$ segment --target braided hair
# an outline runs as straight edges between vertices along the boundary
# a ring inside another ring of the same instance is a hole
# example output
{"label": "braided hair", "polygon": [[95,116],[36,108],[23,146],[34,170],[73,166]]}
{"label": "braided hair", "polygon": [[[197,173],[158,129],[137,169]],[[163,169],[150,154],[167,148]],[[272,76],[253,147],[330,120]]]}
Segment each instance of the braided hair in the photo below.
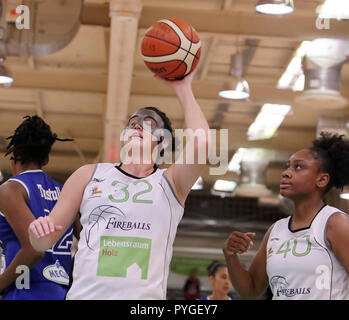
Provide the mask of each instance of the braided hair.
{"label": "braided hair", "polygon": [[45,123],[43,119],[36,115],[32,116],[27,115],[23,118],[25,119],[15,130],[14,134],[6,138],[11,140],[7,146],[5,156],[11,153],[14,155],[10,158],[16,162],[18,161],[23,164],[34,163],[40,166],[43,166],[49,155],[52,146],[56,140],[61,141],[73,141],[73,139],[59,139],[56,134],[52,132],[49,125]]}
{"label": "braided hair", "polygon": [[216,274],[219,268],[228,266],[224,263],[217,261],[219,260],[215,260],[207,267],[208,273],[208,275],[211,276],[215,277]]}
{"label": "braided hair", "polygon": [[314,158],[320,161],[320,170],[325,173],[328,173],[330,177],[329,182],[326,188],[325,192],[327,192],[333,187],[339,189],[343,189],[343,187],[349,183],[349,141],[344,135],[332,134],[328,132],[321,132],[320,137],[313,141],[313,146],[309,148]]}

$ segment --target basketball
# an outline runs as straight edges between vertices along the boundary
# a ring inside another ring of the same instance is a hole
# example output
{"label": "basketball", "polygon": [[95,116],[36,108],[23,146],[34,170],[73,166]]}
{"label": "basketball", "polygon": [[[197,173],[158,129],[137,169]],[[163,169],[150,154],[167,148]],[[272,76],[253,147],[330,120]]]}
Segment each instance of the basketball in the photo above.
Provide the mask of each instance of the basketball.
{"label": "basketball", "polygon": [[201,50],[201,42],[196,31],[191,25],[184,21],[177,19],[170,18],[158,21],[151,26],[146,32],[142,40],[141,47],[142,56],[147,67],[154,73],[165,79],[174,80],[183,78],[194,70],[199,62]]}

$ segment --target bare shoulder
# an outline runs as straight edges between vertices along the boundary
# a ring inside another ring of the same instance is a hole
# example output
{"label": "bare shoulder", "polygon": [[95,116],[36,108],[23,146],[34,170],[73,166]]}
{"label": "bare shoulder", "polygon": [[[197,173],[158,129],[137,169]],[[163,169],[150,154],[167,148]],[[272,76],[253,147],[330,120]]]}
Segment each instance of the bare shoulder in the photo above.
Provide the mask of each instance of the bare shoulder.
{"label": "bare shoulder", "polygon": [[88,175],[93,173],[93,171],[94,171],[97,164],[87,164],[85,165],[84,165],[77,169],[75,172],[80,172],[78,173],[82,175],[86,174]]}
{"label": "bare shoulder", "polygon": [[28,200],[28,196],[26,191],[23,186],[19,183],[15,181],[7,181],[0,186],[0,210],[5,216],[17,214],[17,212],[23,213],[26,209],[26,204]]}
{"label": "bare shoulder", "polygon": [[274,222],[268,229],[266,233],[264,234],[263,241],[263,245],[265,245],[265,247],[269,239],[270,234],[275,224]]}
{"label": "bare shoulder", "polygon": [[327,240],[331,246],[332,248],[338,244],[339,243],[347,243],[348,240],[349,242],[349,216],[341,212],[336,212],[328,219],[326,232],[326,236]]}
{"label": "bare shoulder", "polygon": [[333,214],[332,214],[328,220],[327,225],[327,231],[331,231],[332,229],[343,228],[348,228],[349,231],[349,215],[346,214],[342,212],[337,212]]}
{"label": "bare shoulder", "polygon": [[78,179],[82,179],[82,181],[85,181],[87,178],[87,182],[90,179],[96,167],[96,164],[88,164],[80,167],[75,171],[72,174],[69,178],[68,180],[70,179],[74,179],[74,180]]}
{"label": "bare shoulder", "polygon": [[0,188],[0,201],[3,199],[8,199],[8,197],[15,196],[19,194],[25,195],[25,190],[23,186],[19,183],[15,181],[7,181],[1,185]]}
{"label": "bare shoulder", "polygon": [[63,188],[62,193],[67,193],[64,191],[69,190],[70,193],[70,191],[75,189],[76,191],[84,189],[89,182],[94,172],[96,165],[97,164],[88,164],[82,166],[72,173],[66,181],[63,186]]}

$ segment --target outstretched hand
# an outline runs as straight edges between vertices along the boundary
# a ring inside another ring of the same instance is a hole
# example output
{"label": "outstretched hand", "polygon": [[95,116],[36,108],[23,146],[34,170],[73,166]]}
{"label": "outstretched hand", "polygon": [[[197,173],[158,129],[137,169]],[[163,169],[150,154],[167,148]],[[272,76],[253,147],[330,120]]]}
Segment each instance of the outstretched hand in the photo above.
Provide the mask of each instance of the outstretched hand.
{"label": "outstretched hand", "polygon": [[46,217],[40,217],[32,222],[29,226],[29,230],[30,236],[35,236],[33,237],[39,238],[47,236],[54,232],[62,230],[63,227],[59,225],[55,225],[51,218],[48,216],[44,216]]}
{"label": "outstretched hand", "polygon": [[253,232],[248,232],[244,233],[236,231],[235,231],[231,233],[231,234],[225,242],[224,246],[223,251],[228,254],[237,254],[235,253],[241,254],[247,251],[253,244],[253,242],[251,238],[257,235]]}

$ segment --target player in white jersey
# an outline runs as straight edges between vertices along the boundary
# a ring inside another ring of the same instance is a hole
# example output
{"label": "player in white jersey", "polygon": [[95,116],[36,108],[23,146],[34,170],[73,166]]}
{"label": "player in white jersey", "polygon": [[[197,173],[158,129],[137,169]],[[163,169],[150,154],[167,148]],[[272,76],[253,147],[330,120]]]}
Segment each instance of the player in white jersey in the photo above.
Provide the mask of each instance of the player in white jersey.
{"label": "player in white jersey", "polygon": [[341,189],[349,183],[349,142],[344,136],[332,135],[323,132],[320,138],[315,140],[312,147],[298,151],[290,157],[280,183],[280,194],[294,202],[294,212],[292,216],[279,220],[271,226],[265,235],[261,245],[248,270],[244,269],[240,263],[237,255],[246,252],[252,243],[253,232],[242,233],[236,231],[232,233],[226,241],[223,249],[232,282],[235,288],[243,298],[254,299],[262,295],[269,285],[273,294],[273,299],[332,300],[349,300],[349,216],[338,209],[325,204],[324,197],[329,190],[333,187]]}
{"label": "player in white jersey", "polygon": [[[29,228],[32,246],[41,252],[55,243],[67,226],[72,222],[80,210],[82,229],[74,262],[71,287],[67,294],[67,299],[165,299],[169,266],[172,255],[172,247],[177,227],[183,214],[185,201],[192,187],[204,168],[202,164],[179,162],[173,164],[167,169],[158,170],[151,156],[150,163],[143,162],[144,157],[140,157],[141,163],[131,161],[114,164],[85,165],[73,173],[64,185],[59,199],[49,218],[39,219],[33,222]],[[145,108],[138,111],[129,118],[126,132],[127,144],[139,147],[140,155],[146,154],[146,146],[142,144],[152,135],[150,150],[152,154],[161,153],[162,148],[169,144],[169,137],[164,136],[156,137],[157,129],[165,129],[172,131],[168,118],[155,108]],[[192,92],[191,85],[193,73],[181,80],[175,81],[162,80],[174,90],[183,108],[187,128],[194,130],[203,129],[205,138],[192,143],[188,142],[183,152],[184,158],[186,149],[193,150],[196,156],[200,148],[207,150],[208,140],[208,124]]]}

